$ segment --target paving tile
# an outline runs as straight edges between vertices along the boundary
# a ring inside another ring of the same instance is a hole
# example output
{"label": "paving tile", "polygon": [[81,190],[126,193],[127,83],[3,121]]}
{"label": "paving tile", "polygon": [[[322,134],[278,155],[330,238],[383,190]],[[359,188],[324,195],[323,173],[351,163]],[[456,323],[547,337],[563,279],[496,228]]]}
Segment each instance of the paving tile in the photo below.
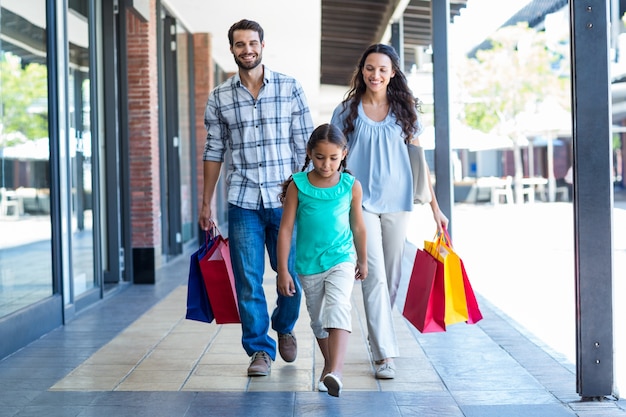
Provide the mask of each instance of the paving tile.
{"label": "paving tile", "polygon": [[103,391],[112,390],[116,387],[120,380],[120,377],[111,377],[101,376],[95,377],[92,375],[87,376],[74,376],[70,378],[65,378],[50,387],[50,390],[55,391]]}
{"label": "paving tile", "polygon": [[0,387],[4,381],[5,382],[13,380],[22,380],[26,378],[43,379],[51,379],[56,380],[61,378],[68,374],[76,365],[67,364],[63,367],[39,367],[35,368],[31,367],[13,366],[7,366],[0,368]]}
{"label": "paving tile", "polygon": [[57,392],[47,391],[41,393],[28,404],[31,406],[65,406],[69,405],[76,406],[88,406],[92,404],[99,394],[98,392],[74,391],[69,391]]}
{"label": "paving tile", "polygon": [[379,382],[381,391],[412,391],[419,395],[419,394],[424,395],[431,392],[438,392],[446,390],[446,387],[442,381],[422,382],[395,382],[395,380],[385,381],[387,380],[380,380]]}
{"label": "paving tile", "polygon": [[359,416],[363,417],[372,416],[397,417],[401,416],[400,411],[395,402],[392,393],[376,392],[362,392],[348,391],[342,393],[340,397],[336,398],[323,393],[316,392],[312,393],[297,393],[296,395],[294,416],[302,417],[333,416]]}
{"label": "paving tile", "polygon": [[81,413],[89,407],[84,406],[62,405],[63,406],[55,405],[39,405],[37,406],[27,406],[22,408],[14,417],[39,417],[43,416],[50,417],[70,417],[82,415]]}
{"label": "paving tile", "polygon": [[168,391],[176,391],[180,389],[189,375],[188,371],[180,370],[176,371],[168,370],[140,370],[136,369],[122,380],[115,389],[118,390],[131,390],[135,389],[140,391],[149,390],[157,391],[161,390]]}
{"label": "paving tile", "polygon": [[402,417],[463,417],[465,416],[461,410],[454,405],[448,405],[434,405],[412,406],[398,406]]}
{"label": "paving tile", "polygon": [[247,388],[247,392],[284,392],[313,391],[315,390],[310,380],[308,381],[303,380],[289,381],[290,380],[282,381],[270,383],[265,382],[257,384],[253,383],[250,383]]}
{"label": "paving tile", "polygon": [[246,407],[253,406],[260,410],[265,409],[271,409],[272,405],[277,404],[288,404],[292,407],[297,394],[291,392],[283,392],[268,394],[261,392],[254,392],[250,393],[242,392],[226,392],[224,393],[198,392],[190,406],[199,406],[209,410],[212,406],[219,407],[225,407],[233,405],[237,405]]}
{"label": "paving tile", "polygon": [[22,407],[7,406],[4,406],[0,407],[0,417],[13,417],[15,416],[21,411]]}
{"label": "paving tile", "polygon": [[13,392],[17,390],[24,391],[39,391],[47,389],[56,379],[48,378],[38,378],[37,375],[32,376],[25,372],[24,376],[12,378],[0,379],[0,392],[7,391]]}
{"label": "paving tile", "polygon": [[534,390],[528,389],[522,389],[516,390],[504,385],[501,390],[482,390],[454,391],[452,394],[456,402],[461,405],[503,405],[526,404],[558,404],[559,402],[555,397],[543,389],[538,389]]}
{"label": "paving tile", "polygon": [[441,406],[441,407],[456,403],[455,400],[447,390],[444,389],[439,391],[431,391],[426,394],[414,391],[394,392],[393,395],[398,406]]}
{"label": "paving tile", "polygon": [[3,410],[4,408],[19,407],[24,406],[30,403],[35,398],[41,393],[36,390],[18,390],[14,389],[4,389],[0,390],[0,410]]}
{"label": "paving tile", "polygon": [[140,406],[147,404],[154,405],[158,407],[163,407],[169,404],[177,404],[181,406],[187,405],[193,401],[197,394],[194,392],[166,392],[158,391],[154,392],[138,391],[106,391],[97,393],[92,402],[93,405]]}
{"label": "paving tile", "polygon": [[191,375],[185,382],[181,389],[184,391],[206,391],[210,392],[219,391],[225,391],[232,392],[230,391],[244,392],[247,390],[249,382],[248,378],[233,376],[227,376],[221,375],[217,376],[213,375],[208,376],[196,375]]}
{"label": "paving tile", "polygon": [[221,361],[214,364],[209,364],[207,360],[207,364],[200,364],[193,370],[193,375],[202,376],[222,376],[243,377],[247,377],[247,370],[248,364],[234,364],[225,363]]}
{"label": "paving tile", "polygon": [[149,356],[136,366],[132,371],[154,371],[159,370],[168,371],[179,371],[183,370],[189,372],[191,371],[195,364],[197,359],[193,357],[188,358],[172,357],[154,358],[156,357]]}
{"label": "paving tile", "polygon": [[76,377],[92,377],[96,375],[103,377],[114,377],[120,380],[125,376],[133,369],[134,365],[98,364],[91,364],[87,363],[80,366],[67,375],[66,379],[70,379]]}
{"label": "paving tile", "polygon": [[522,404],[524,405],[507,405],[461,406],[464,417],[553,417],[572,417],[577,415],[573,411],[560,404],[548,405]]}
{"label": "paving tile", "polygon": [[113,416],[118,417],[161,417],[184,416],[187,406],[179,406],[158,404],[158,405],[147,403],[140,406],[105,405],[91,406],[83,410],[77,417],[109,417]]}
{"label": "paving tile", "polygon": [[149,353],[149,349],[137,348],[134,346],[129,346],[123,347],[107,345],[101,349],[85,361],[84,364],[98,365],[96,364],[105,365],[132,365],[136,364],[141,360]]}
{"label": "paving tile", "polygon": [[[31,356],[21,355],[17,357],[11,357],[10,364],[10,367],[17,368],[28,369],[31,373],[33,369],[48,368],[66,368],[73,365],[72,362],[69,363],[58,360],[52,356]],[[2,363],[2,367],[9,365],[6,361]],[[74,366],[81,362],[77,361]]]}

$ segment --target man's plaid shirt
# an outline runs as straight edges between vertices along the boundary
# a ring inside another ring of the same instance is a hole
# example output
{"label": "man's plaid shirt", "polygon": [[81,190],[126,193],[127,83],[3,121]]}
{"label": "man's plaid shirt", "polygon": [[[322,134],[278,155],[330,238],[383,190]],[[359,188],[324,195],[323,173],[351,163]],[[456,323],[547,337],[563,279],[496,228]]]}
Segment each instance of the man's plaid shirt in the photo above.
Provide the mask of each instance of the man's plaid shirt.
{"label": "man's plaid shirt", "polygon": [[272,71],[264,66],[264,82],[256,100],[242,84],[238,73],[211,91],[205,111],[205,126],[207,130],[207,137],[203,157],[205,161],[223,162],[227,150],[231,151],[232,162],[228,164],[227,178],[228,190],[228,202],[245,209],[274,208],[282,207],[277,195],[281,192],[281,185],[294,172],[301,171],[306,155],[306,144],[313,129],[312,117],[302,88],[296,80],[288,76]]}

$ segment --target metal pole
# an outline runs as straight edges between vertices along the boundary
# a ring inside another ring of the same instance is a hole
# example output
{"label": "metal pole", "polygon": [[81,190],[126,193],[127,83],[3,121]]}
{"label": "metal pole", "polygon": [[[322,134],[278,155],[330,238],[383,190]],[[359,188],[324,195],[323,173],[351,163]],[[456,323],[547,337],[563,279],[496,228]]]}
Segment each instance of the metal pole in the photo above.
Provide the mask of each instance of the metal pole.
{"label": "metal pole", "polygon": [[452,234],[453,218],[452,210],[454,199],[451,159],[450,132],[450,112],[448,50],[448,24],[450,16],[450,9],[449,0],[443,1],[431,1],[431,7],[433,36],[433,89],[435,136],[435,174],[436,178],[435,191],[440,208],[450,220],[449,231]]}
{"label": "metal pole", "polygon": [[613,192],[612,180],[611,109],[608,26],[609,22],[608,0],[591,2],[578,0],[569,0],[571,32],[570,36],[571,54],[573,136],[573,172],[575,261],[576,331],[576,367],[577,391],[584,400],[612,394],[613,384],[612,234]]}

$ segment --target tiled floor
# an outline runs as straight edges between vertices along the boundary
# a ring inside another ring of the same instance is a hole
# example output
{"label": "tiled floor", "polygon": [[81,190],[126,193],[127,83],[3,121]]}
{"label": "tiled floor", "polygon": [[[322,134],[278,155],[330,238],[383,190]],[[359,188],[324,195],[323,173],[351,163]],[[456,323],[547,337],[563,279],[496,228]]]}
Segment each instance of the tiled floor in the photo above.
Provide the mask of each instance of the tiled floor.
{"label": "tiled floor", "polygon": [[[298,356],[295,362],[287,363],[278,357],[274,363],[270,377],[250,378],[246,375],[248,359],[240,345],[241,332],[239,325],[232,324],[224,325],[208,324],[185,319],[186,286],[180,286],[66,376],[51,387],[53,391],[293,391],[315,391],[322,370],[323,360],[308,324],[308,316],[303,302],[302,315],[295,330],[299,347]],[[354,293],[353,323],[355,324],[348,349],[343,381],[345,391],[405,391],[415,384],[431,385],[434,390],[444,389],[421,350],[411,349],[398,359],[399,371],[396,379],[383,381],[373,378],[373,368],[366,341],[361,303],[361,289],[357,283]],[[405,342],[413,339],[409,329],[398,313],[395,325],[399,340]],[[266,294],[272,294],[276,283],[270,278],[266,278]]]}
{"label": "tiled floor", "polygon": [[[339,399],[315,390],[321,369],[321,358],[310,330],[306,309],[302,308],[296,331],[299,347],[298,359],[290,365],[278,358],[269,377],[246,377],[248,359],[241,347],[239,325],[206,324],[184,319],[188,258],[182,257],[159,269],[156,285],[132,285],[83,312],[73,320],[0,362],[0,417],[57,416],[99,417],[292,416],[325,416],[522,417],[626,417],[624,400],[582,401],[576,393],[575,367],[539,344],[506,316],[478,295],[484,319],[475,325],[456,324],[445,333],[421,334],[405,322],[399,311],[395,311],[395,325],[401,351],[396,380],[375,381],[368,351],[360,289],[357,283],[353,298],[353,328],[345,370],[344,391]],[[267,273],[266,288],[268,296],[274,293],[274,279]]]}

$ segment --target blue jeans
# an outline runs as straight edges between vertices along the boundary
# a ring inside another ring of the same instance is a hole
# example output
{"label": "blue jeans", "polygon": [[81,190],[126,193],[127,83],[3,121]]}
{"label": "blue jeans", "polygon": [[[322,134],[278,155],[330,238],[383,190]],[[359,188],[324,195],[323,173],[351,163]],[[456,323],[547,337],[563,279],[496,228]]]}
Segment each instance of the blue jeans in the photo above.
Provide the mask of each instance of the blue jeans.
{"label": "blue jeans", "polygon": [[[268,335],[270,320],[263,284],[265,264],[265,247],[267,249],[272,269],[277,271],[277,238],[283,208],[253,210],[245,209],[229,204],[228,215],[229,244],[242,328],[242,345],[249,356],[258,351],[265,351],[275,361],[277,348],[276,341]],[[272,329],[282,334],[291,332],[299,316],[302,289],[295,270],[295,230],[294,233],[288,265],[296,287],[296,294],[290,298],[278,294],[277,302],[271,317]]]}

